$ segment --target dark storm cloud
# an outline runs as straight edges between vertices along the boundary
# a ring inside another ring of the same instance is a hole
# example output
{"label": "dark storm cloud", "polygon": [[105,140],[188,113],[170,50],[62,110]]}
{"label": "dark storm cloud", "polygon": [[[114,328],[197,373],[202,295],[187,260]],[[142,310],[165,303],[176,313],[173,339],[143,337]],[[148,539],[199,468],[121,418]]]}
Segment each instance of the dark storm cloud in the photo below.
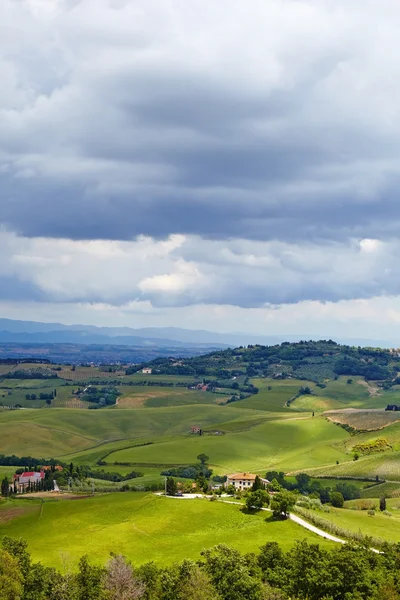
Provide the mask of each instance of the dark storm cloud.
{"label": "dark storm cloud", "polygon": [[14,276],[0,276],[0,301],[15,300],[44,301],[48,299],[48,295],[31,282],[26,280],[22,280]]}
{"label": "dark storm cloud", "polygon": [[[204,45],[193,51],[191,37],[197,35],[193,12],[180,6],[172,21],[160,26],[160,13],[153,32],[150,27],[154,7],[149,4],[147,28],[136,27],[134,17],[142,2],[125,2],[115,7],[101,1],[87,26],[81,23],[93,4],[87,0],[71,4],[59,2],[49,25],[42,17],[45,3],[25,2],[37,12],[21,11],[21,16],[46,37],[49,51],[39,51],[27,41],[6,60],[10,75],[8,102],[0,113],[1,149],[1,221],[7,228],[29,236],[61,236],[76,239],[128,239],[143,234],[162,238],[172,233],[196,234],[206,238],[245,237],[249,239],[316,240],[388,235],[399,224],[399,210],[391,171],[397,171],[398,146],[394,133],[378,123],[386,118],[382,111],[373,118],[367,113],[382,102],[366,80],[364,105],[357,112],[358,91],[347,84],[351,74],[357,77],[357,60],[368,69],[364,46],[351,37],[359,2],[352,3],[347,33],[338,45],[334,31],[342,22],[328,2],[322,2],[318,10],[312,1],[300,6],[283,2],[280,15],[292,14],[292,40],[283,33],[268,41],[268,31],[281,16],[258,4],[254,15],[238,35],[237,44],[230,45],[230,30],[217,32],[198,22]],[[308,40],[307,10],[314,14],[316,25],[330,23],[333,32],[312,45]],[[172,26],[179,16],[186,22],[181,48],[177,45]],[[266,27],[265,35],[251,32],[256,18]],[[238,28],[242,14],[232,11],[230,21]],[[17,79],[29,73],[29,87]],[[390,119],[392,109],[390,101],[383,109]],[[132,26],[131,36],[125,36],[126,22]],[[371,63],[371,72],[380,67]]]}
{"label": "dark storm cloud", "polygon": [[[115,305],[139,299],[161,306],[216,303],[249,307],[314,300],[332,301],[400,292],[396,257],[400,223],[399,183],[400,123],[398,110],[400,55],[396,21],[400,15],[398,4],[384,0],[379,9],[358,1],[254,1],[251,10],[224,0],[214,5],[158,0],[82,0],[78,1],[4,0],[4,23],[0,24],[0,81],[0,232],[8,249],[3,262],[6,297],[61,302],[109,302]],[[186,238],[165,251],[161,241],[179,233]],[[90,246],[81,240],[114,240],[114,245]],[[151,252],[142,248],[141,236],[153,237]],[[119,240],[139,241],[121,249]],[[51,261],[60,255],[59,274]],[[105,265],[99,272],[93,257]]]}

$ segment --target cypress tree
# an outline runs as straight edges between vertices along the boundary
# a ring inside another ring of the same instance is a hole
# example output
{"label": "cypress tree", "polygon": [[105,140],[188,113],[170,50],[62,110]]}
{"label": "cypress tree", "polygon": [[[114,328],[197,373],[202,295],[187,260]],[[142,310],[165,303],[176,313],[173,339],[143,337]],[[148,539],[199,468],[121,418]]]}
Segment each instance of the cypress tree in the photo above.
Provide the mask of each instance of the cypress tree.
{"label": "cypress tree", "polygon": [[1,494],[3,497],[7,497],[9,494],[9,481],[7,476],[5,476],[1,484]]}

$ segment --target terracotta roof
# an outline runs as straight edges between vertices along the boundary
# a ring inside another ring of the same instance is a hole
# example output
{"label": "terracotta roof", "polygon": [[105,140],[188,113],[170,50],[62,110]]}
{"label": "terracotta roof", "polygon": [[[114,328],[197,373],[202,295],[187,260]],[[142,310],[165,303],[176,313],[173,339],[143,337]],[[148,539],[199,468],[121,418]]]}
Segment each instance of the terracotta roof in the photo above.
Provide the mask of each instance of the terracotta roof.
{"label": "terracotta roof", "polygon": [[44,472],[25,472],[20,475],[20,479],[29,478],[34,478],[38,476],[39,476],[42,480],[45,476]]}
{"label": "terracotta roof", "polygon": [[230,480],[255,480],[256,476],[257,475],[245,472],[241,472],[243,473],[238,473],[226,476]]}

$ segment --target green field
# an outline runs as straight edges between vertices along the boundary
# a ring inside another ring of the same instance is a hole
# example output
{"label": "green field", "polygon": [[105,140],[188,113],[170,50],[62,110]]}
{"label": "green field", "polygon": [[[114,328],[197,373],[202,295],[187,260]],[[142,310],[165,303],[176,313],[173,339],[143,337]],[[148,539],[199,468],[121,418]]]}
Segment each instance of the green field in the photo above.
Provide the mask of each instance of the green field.
{"label": "green field", "polygon": [[398,499],[400,496],[400,483],[390,482],[386,482],[376,486],[368,487],[363,489],[361,493],[361,498],[375,498],[384,496],[387,498],[393,497]]}
{"label": "green field", "polygon": [[[367,510],[357,510],[349,508],[335,509],[331,508],[328,512],[318,512],[317,514],[322,518],[342,528],[355,533],[361,532],[365,536],[370,536],[397,543],[400,542],[400,499],[387,499],[387,509],[390,514],[385,514],[379,511],[379,499],[376,498],[374,503],[378,510],[375,510],[374,516],[369,515]],[[347,506],[356,506],[363,501],[356,500],[346,503]]]}
{"label": "green field", "polygon": [[314,469],[309,473],[316,476],[321,475],[333,477],[343,476],[356,477],[374,477],[378,476],[381,479],[386,479],[394,481],[400,481],[400,452],[387,452],[380,454],[374,454],[369,456],[363,457],[356,461],[348,460],[338,465],[330,465]]}
{"label": "green field", "polygon": [[[246,362],[241,359],[242,354],[260,353],[260,348],[242,349],[239,354],[218,352],[197,371],[208,381],[218,381],[215,385],[220,394],[188,389],[187,384],[195,380],[194,376],[133,374],[127,376],[123,367],[117,372],[102,371],[99,367],[61,366],[57,379],[12,379],[0,378],[0,454],[49,458],[99,469],[124,475],[138,470],[144,475],[126,482],[137,489],[163,483],[161,471],[171,466],[195,463],[200,452],[207,454],[214,476],[237,471],[250,471],[265,475],[266,471],[277,470],[292,474],[307,470],[313,476],[329,476],[320,483],[334,489],[338,476],[358,478],[350,482],[359,488],[364,501],[382,495],[392,496],[389,502],[391,517],[378,513],[372,518],[367,511],[344,509],[320,514],[345,529],[400,541],[400,510],[396,504],[400,489],[400,423],[391,423],[397,413],[371,413],[364,409],[383,408],[389,403],[400,403],[400,386],[384,391],[376,383],[357,376],[335,376],[336,347],[326,343],[319,357],[307,354],[308,350],[303,343],[304,357],[292,366],[284,357],[293,355],[293,349],[283,346],[272,370],[270,356]],[[202,549],[223,542],[245,551],[255,551],[268,540],[278,540],[284,548],[291,547],[297,538],[327,544],[292,522],[274,522],[263,513],[252,515],[243,514],[237,506],[203,500],[182,500],[161,498],[149,493],[116,493],[76,499],[29,500],[20,498],[0,504],[0,534],[26,537],[34,558],[53,565],[61,565],[61,554],[68,554],[75,566],[78,557],[87,552],[95,561],[104,563],[111,551],[122,552],[138,564],[151,560],[163,564],[185,558],[198,558]],[[88,411],[89,405],[72,394],[92,381],[95,386],[113,385],[122,393],[116,405]],[[378,447],[385,450],[353,459],[355,445],[368,443],[382,436],[388,441]],[[258,387],[258,393],[225,405],[225,401],[236,393],[232,385],[245,395],[254,391],[249,384]],[[97,489],[115,489],[124,484],[95,479]],[[341,410],[341,425],[329,421],[325,411]],[[38,395],[55,389],[57,394],[50,407]],[[360,479],[377,477],[389,480],[374,487]],[[343,410],[348,408],[362,409],[351,421]],[[0,466],[0,477],[13,474],[14,468]],[[278,377],[286,363],[290,374],[286,380]],[[189,431],[193,425],[201,427],[203,435],[194,435]],[[303,375],[315,381],[294,379],[298,367]],[[313,393],[298,395],[300,388],[308,386]],[[24,410],[9,410],[5,407],[20,404]],[[25,394],[37,394],[37,400],[26,400]],[[166,359],[165,371],[170,372],[170,359]],[[246,372],[260,375],[248,380]],[[367,354],[361,366],[370,363]],[[355,430],[344,429],[350,422]],[[360,433],[361,428],[377,430]],[[22,369],[38,366],[25,364]]]}
{"label": "green field", "polygon": [[1,479],[6,476],[10,479],[12,478],[15,472],[19,467],[15,466],[0,466],[0,479]]}
{"label": "green field", "polygon": [[[276,412],[287,412],[290,410],[285,406],[286,402],[294,397],[298,393],[299,389],[302,385],[315,389],[315,383],[307,381],[300,381],[291,379],[285,380],[279,380],[268,378],[261,379],[257,378],[251,381],[259,390],[258,394],[240,402],[234,403],[234,406],[241,406],[260,410]],[[295,411],[297,407],[293,405]]]}
{"label": "green field", "polygon": [[107,458],[107,462],[129,462],[135,464],[183,464],[196,461],[196,456],[204,451],[210,458],[210,463],[217,472],[225,473],[230,471],[250,469],[261,472],[269,468],[278,468],[282,470],[293,468],[306,468],[344,458],[340,443],[349,436],[345,431],[319,418],[268,421],[243,432],[214,435],[194,436],[155,443],[152,445],[117,451]]}
{"label": "green field", "polygon": [[303,539],[326,546],[328,542],[289,521],[273,521],[264,513],[249,515],[242,512],[237,506],[205,500],[181,500],[158,497],[152,494],[132,493],[118,493],[75,500],[53,500],[42,503],[35,500],[14,500],[0,504],[0,536],[24,537],[34,560],[40,560],[45,564],[59,567],[66,556],[75,567],[79,557],[86,553],[95,562],[104,564],[111,552],[122,553],[136,564],[152,561],[161,565],[188,558],[197,559],[203,549],[219,543],[225,543],[246,552],[257,551],[260,546],[268,541],[278,541],[284,549],[292,547],[297,539]]}
{"label": "green field", "polygon": [[124,386],[118,387],[122,394],[118,401],[118,409],[125,408],[133,408],[147,407],[158,408],[172,406],[178,406],[196,404],[218,404],[227,400],[229,396],[195,390],[191,390],[184,387],[170,388],[171,387],[143,386]]}

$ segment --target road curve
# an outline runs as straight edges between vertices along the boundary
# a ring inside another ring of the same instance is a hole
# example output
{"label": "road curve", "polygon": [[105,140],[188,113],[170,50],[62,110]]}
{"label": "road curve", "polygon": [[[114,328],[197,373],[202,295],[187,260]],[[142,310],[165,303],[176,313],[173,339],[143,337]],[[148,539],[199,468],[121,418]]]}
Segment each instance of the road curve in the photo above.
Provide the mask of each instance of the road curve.
{"label": "road curve", "polygon": [[310,531],[324,538],[334,542],[345,544],[346,542],[345,540],[341,539],[330,534],[314,526],[303,519],[292,513],[290,513],[289,516],[290,520],[291,520]]}
{"label": "road curve", "polygon": [[[332,535],[317,527],[311,524],[297,515],[290,513],[289,515],[289,519],[301,526],[317,535],[326,539],[337,543],[346,544],[347,541]],[[203,496],[196,494],[186,494],[182,497],[170,497],[173,498],[185,498],[190,499],[201,498],[208,499],[211,497]],[[242,503],[231,500],[222,500],[222,499],[218,502],[243,506]],[[370,548],[371,551],[380,554],[381,552],[374,548]],[[268,508],[262,508],[261,510],[268,512],[273,512]],[[157,495],[163,495],[163,493],[157,493]]]}

